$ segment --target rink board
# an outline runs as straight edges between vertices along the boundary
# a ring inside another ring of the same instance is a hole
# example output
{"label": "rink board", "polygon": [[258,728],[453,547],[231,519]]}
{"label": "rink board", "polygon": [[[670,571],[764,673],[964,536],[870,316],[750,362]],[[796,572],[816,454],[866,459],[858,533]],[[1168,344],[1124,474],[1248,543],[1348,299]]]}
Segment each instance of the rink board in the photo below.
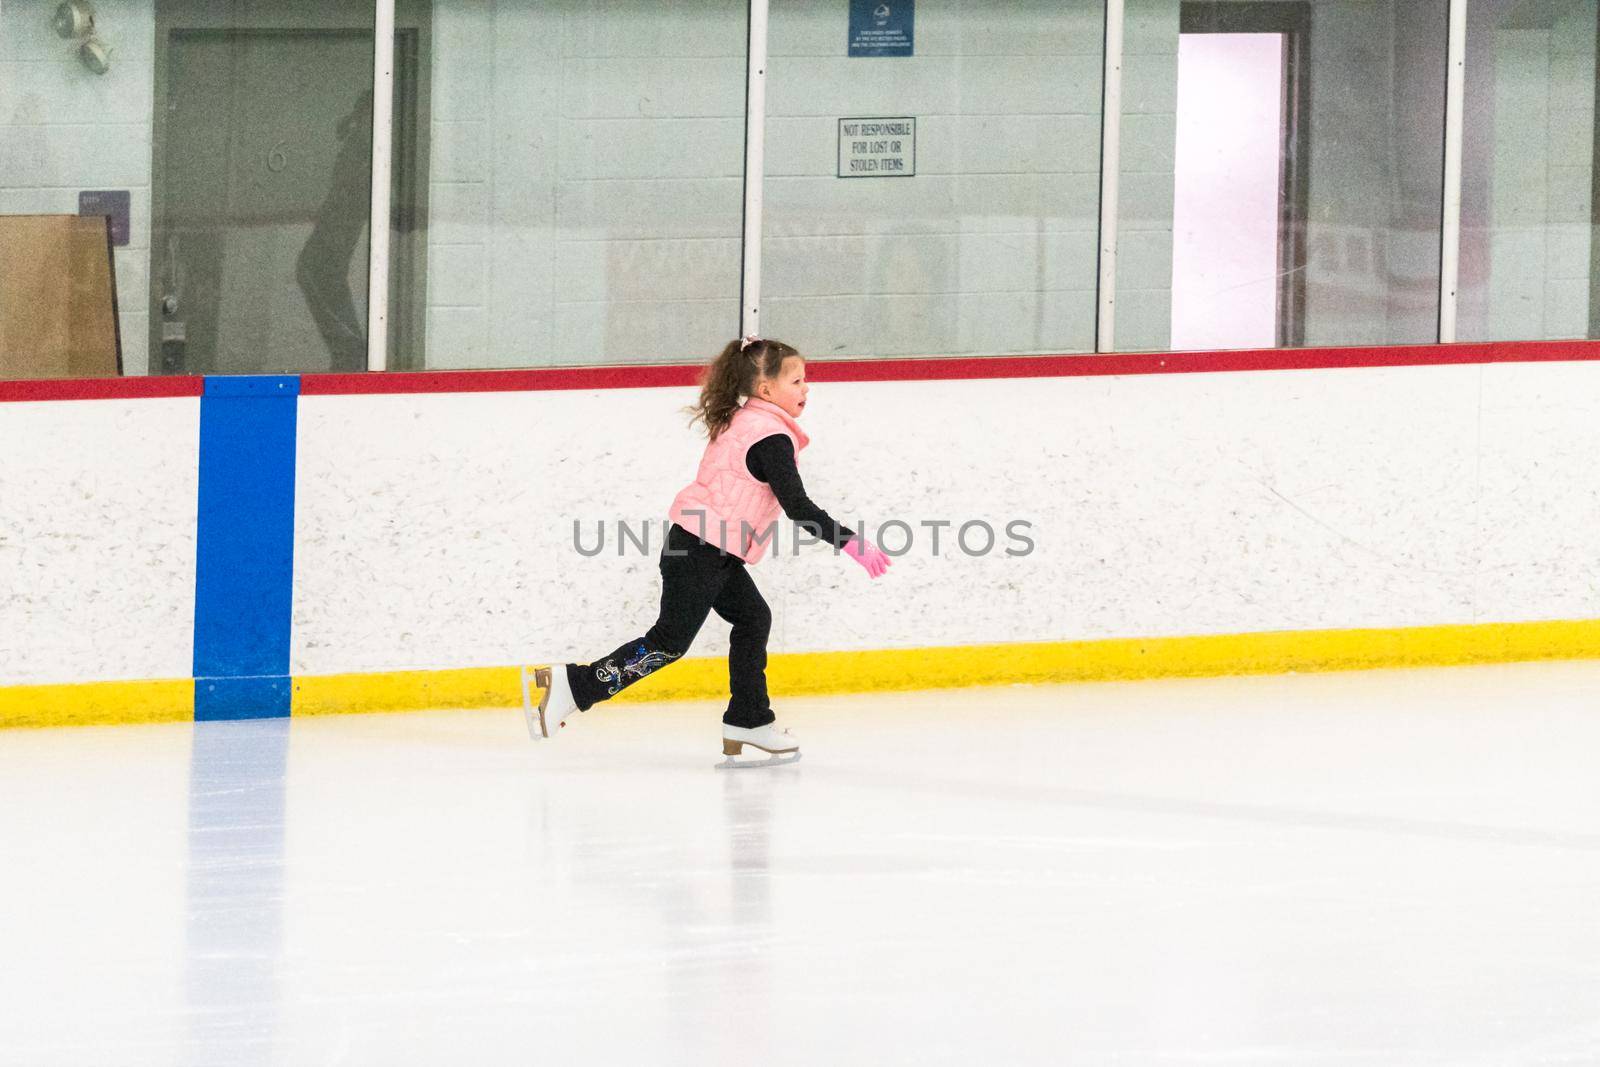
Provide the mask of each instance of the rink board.
{"label": "rink board", "polygon": [[[913,544],[877,583],[827,548],[785,546],[753,571],[774,612],[772,686],[777,694],[1600,656],[1599,522],[1591,459],[1600,449],[1600,344],[1554,344],[965,360],[815,361],[803,467],[811,495],[851,526],[901,521]],[[701,443],[683,424],[695,368],[651,367],[436,374],[0,383],[0,427],[29,446],[0,454],[0,486],[13,522],[0,546],[0,633],[6,634],[0,725],[513,705],[520,664],[594,658],[647,628],[658,606],[660,509],[693,469]],[[713,617],[688,659],[629,692],[627,699],[708,698],[725,691],[726,626]],[[998,531],[987,554],[953,543],[957,529],[974,522]],[[228,434],[272,404],[276,434]],[[657,540],[617,551],[619,520]],[[1029,551],[1009,556],[1005,529],[1025,522]],[[603,527],[611,536],[598,556],[580,550]]]}

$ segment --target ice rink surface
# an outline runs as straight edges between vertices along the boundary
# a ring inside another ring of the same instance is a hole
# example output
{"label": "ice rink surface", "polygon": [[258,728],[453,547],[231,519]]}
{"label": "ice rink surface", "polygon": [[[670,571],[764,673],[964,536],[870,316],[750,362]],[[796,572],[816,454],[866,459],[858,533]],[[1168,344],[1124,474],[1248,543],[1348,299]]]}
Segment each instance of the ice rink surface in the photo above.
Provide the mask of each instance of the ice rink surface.
{"label": "ice rink surface", "polygon": [[976,690],[780,701],[779,714],[805,741],[801,764],[767,771],[718,772],[718,705],[604,707],[579,718],[554,742],[530,744],[517,711],[469,712],[0,733],[0,1062],[7,1065],[436,1064],[1600,1064],[1600,663]]}

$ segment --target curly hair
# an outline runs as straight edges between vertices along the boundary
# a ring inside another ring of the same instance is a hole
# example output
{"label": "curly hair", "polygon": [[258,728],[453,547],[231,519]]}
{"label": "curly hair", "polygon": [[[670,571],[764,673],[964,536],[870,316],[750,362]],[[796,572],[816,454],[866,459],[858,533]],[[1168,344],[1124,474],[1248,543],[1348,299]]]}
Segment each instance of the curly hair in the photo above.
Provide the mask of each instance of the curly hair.
{"label": "curly hair", "polygon": [[740,398],[754,395],[761,380],[776,378],[785,359],[801,355],[794,347],[778,340],[741,338],[730,341],[703,372],[699,402],[687,409],[691,414],[691,424],[702,421],[712,442],[726,429],[740,405]]}

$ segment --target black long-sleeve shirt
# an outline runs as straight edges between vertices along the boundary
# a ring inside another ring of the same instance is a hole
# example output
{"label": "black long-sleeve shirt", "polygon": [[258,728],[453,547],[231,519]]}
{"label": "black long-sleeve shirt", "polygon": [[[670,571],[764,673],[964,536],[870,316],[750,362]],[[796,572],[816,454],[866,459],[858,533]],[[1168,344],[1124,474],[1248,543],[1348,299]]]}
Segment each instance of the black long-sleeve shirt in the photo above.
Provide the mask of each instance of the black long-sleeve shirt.
{"label": "black long-sleeve shirt", "polygon": [[840,548],[855,535],[812,501],[807,494],[797,468],[793,442],[786,434],[778,433],[763,438],[750,447],[746,454],[746,467],[751,475],[770,486],[788,519],[816,530],[825,542]]}

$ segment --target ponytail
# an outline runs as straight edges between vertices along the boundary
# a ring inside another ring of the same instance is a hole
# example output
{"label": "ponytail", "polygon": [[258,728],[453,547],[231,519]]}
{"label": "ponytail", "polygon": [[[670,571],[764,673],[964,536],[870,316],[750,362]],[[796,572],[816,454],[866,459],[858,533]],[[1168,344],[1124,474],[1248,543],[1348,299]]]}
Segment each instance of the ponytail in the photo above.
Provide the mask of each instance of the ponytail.
{"label": "ponytail", "polygon": [[790,345],[771,339],[743,338],[730,341],[703,372],[699,401],[685,410],[691,414],[690,423],[703,422],[710,439],[714,441],[726,429],[740,405],[741,397],[753,396],[760,380],[777,377],[785,359],[801,354]]}

